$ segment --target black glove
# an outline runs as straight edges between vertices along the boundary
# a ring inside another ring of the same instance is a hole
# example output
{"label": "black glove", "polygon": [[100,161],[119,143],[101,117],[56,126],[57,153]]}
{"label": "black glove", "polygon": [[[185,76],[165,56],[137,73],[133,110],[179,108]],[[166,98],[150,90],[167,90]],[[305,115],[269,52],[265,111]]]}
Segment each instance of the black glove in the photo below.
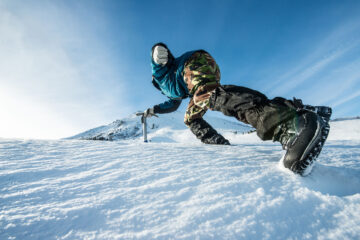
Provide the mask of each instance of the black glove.
{"label": "black glove", "polygon": [[201,118],[200,118],[192,121],[191,121],[189,125],[190,129],[194,135],[204,143],[207,144],[215,144],[226,145],[230,145],[229,141],[226,139],[210,126],[206,121]]}
{"label": "black glove", "polygon": [[148,109],[144,111],[144,117],[148,117],[157,116],[154,112],[154,108],[148,108]]}
{"label": "black glove", "polygon": [[212,136],[211,137],[206,139],[202,139],[202,142],[206,144],[211,144],[226,145],[230,145],[230,142],[221,135],[220,134],[216,134]]}

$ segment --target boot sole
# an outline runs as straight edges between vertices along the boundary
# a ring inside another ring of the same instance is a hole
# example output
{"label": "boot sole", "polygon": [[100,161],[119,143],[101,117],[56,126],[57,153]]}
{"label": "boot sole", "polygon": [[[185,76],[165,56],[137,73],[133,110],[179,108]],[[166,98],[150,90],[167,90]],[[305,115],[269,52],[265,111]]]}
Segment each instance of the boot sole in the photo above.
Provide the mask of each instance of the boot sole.
{"label": "boot sole", "polygon": [[322,117],[317,114],[317,128],[314,135],[312,139],[309,143],[299,161],[294,162],[290,168],[294,172],[304,176],[308,175],[311,171],[313,166],[323,147],[325,143],[329,133],[330,128],[329,121],[330,117]]}

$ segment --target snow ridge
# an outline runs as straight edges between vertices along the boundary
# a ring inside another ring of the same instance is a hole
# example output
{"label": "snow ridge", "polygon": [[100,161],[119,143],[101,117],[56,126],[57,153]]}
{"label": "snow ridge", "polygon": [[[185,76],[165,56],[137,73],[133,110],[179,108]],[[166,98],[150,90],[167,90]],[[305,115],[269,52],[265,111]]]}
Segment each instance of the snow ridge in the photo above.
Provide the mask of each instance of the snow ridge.
{"label": "snow ridge", "polygon": [[[120,120],[117,120],[107,125],[102,126],[92,129],[68,138],[66,139],[93,140],[105,140],[109,141],[120,140],[135,139],[142,135],[142,127],[140,121],[140,117],[134,113],[128,117]],[[175,131],[186,130],[188,129],[182,121],[183,117],[181,112],[176,112],[175,113],[160,115],[157,119],[157,117],[147,118],[148,127],[148,131],[150,134],[155,132],[161,129],[170,129]],[[214,117],[206,117],[206,119],[212,126],[218,130],[227,132],[240,133],[244,133],[250,131],[252,128],[239,122],[239,123],[227,120]]]}
{"label": "snow ridge", "polygon": [[[231,142],[232,146],[217,146],[201,144],[191,133],[181,125],[166,126],[159,117],[159,127],[150,133],[151,142],[143,143],[141,137],[121,141],[37,140],[0,139],[0,239],[61,239],[65,240],[82,239],[332,239],[360,239],[360,137],[351,134],[360,129],[360,120],[332,122],[329,138],[310,175],[301,177],[284,168],[279,160],[283,154],[280,144],[260,141],[255,134],[237,134],[233,128],[222,132]],[[113,126],[125,126],[125,123],[116,122]],[[93,131],[105,132],[105,126]],[[353,139],[345,140],[341,137],[347,135]]]}

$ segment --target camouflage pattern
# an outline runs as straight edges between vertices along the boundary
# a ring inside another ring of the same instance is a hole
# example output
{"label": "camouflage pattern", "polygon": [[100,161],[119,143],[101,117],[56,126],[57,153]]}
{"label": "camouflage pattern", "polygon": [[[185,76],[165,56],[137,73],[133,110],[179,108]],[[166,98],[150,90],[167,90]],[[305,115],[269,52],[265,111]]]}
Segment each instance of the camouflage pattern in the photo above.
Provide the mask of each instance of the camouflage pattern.
{"label": "camouflage pattern", "polygon": [[210,54],[204,51],[198,51],[193,54],[185,64],[183,73],[184,79],[187,85],[189,92],[192,97],[187,108],[184,119],[185,124],[188,125],[191,121],[195,119],[200,118],[204,115],[209,107],[209,99],[212,93],[220,84],[220,70],[214,59],[212,58]]}

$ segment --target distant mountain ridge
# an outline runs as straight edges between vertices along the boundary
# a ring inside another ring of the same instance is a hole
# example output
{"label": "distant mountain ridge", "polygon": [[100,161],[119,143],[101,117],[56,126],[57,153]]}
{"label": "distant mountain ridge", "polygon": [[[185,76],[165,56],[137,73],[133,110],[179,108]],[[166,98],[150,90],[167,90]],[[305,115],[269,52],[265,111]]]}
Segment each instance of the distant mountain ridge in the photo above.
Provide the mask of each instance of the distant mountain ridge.
{"label": "distant mountain ridge", "polygon": [[335,122],[338,121],[355,120],[360,119],[360,116],[355,116],[357,117],[350,117],[336,118],[329,121]]}
{"label": "distant mountain ridge", "polygon": [[[142,136],[142,125],[139,117],[134,113],[129,116],[129,117],[117,120],[107,125],[99,126],[65,139],[94,140],[114,141],[121,140],[134,139]],[[177,112],[173,113],[160,115],[156,117],[147,118],[148,134],[166,128],[176,131],[179,130],[187,130],[187,128],[183,122],[183,113]],[[205,119],[217,130],[228,131],[236,134],[239,133],[245,133],[254,129],[251,126],[215,117],[210,117],[206,116]]]}

